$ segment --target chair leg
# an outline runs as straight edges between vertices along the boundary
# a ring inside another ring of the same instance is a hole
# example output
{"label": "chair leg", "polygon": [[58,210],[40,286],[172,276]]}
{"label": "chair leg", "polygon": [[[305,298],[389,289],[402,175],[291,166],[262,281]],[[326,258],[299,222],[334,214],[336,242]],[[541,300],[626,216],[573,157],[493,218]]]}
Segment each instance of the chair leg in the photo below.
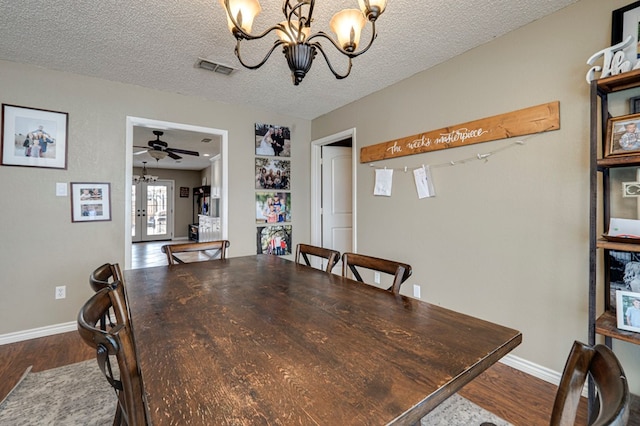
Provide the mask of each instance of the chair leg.
{"label": "chair leg", "polygon": [[120,426],[124,425],[121,406],[119,401],[118,400],[116,412],[114,417],[113,426]]}

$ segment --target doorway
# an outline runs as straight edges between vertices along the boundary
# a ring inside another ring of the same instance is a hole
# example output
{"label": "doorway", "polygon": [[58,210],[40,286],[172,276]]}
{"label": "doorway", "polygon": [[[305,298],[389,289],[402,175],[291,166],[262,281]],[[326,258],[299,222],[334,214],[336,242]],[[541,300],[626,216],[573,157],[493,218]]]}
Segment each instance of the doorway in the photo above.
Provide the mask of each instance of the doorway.
{"label": "doorway", "polygon": [[[220,233],[220,238],[228,240],[228,132],[225,130],[136,117],[126,117],[126,139],[125,176],[126,182],[132,183],[133,171],[134,143],[134,129],[142,127],[150,129],[161,129],[166,132],[196,132],[211,135],[220,142],[220,149],[216,170],[211,170],[211,176],[206,176],[207,184],[215,182],[215,190],[219,200],[218,206]],[[156,206],[151,218],[149,216],[149,206],[145,210],[146,226],[142,221],[136,225],[137,215],[137,209],[133,199],[133,184],[125,185],[125,268],[130,270],[132,262],[132,247],[134,227],[146,229],[147,237],[151,234],[156,239],[170,239],[171,236],[160,237],[164,231],[171,232],[173,225],[167,210],[164,216],[160,207]],[[148,228],[153,228],[152,222],[156,223],[156,230]],[[168,195],[168,199],[173,199],[174,195]],[[143,197],[148,198],[148,194]],[[153,184],[162,182],[158,181]]]}
{"label": "doorway", "polygon": [[143,182],[133,183],[131,191],[132,195],[131,205],[132,242],[142,242],[164,240],[168,240],[172,238],[173,234],[173,214],[174,186],[172,181],[166,180],[160,180],[152,182]]}
{"label": "doorway", "polygon": [[311,177],[312,181],[311,196],[311,244],[334,249],[343,252],[357,250],[356,203],[356,129],[354,128],[312,142],[311,155],[312,164]]}

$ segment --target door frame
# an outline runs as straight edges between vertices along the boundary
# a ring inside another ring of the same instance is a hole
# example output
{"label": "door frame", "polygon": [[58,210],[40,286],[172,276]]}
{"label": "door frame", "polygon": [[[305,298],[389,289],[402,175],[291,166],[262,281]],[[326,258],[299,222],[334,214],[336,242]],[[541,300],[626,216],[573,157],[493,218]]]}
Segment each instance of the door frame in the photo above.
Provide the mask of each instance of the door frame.
{"label": "door frame", "polygon": [[[206,133],[221,137],[221,142],[220,153],[222,164],[220,203],[221,227],[222,239],[228,239],[228,131],[219,129],[185,124],[144,118],[139,117],[127,116],[126,118],[125,153],[125,182],[131,182],[133,175],[133,128],[137,126],[142,127],[150,127]],[[125,192],[124,196],[125,204],[125,269],[131,269],[131,247],[132,243],[131,230],[131,185],[125,184]],[[209,176],[209,181],[211,181],[212,176]]]}
{"label": "door frame", "polygon": [[[159,179],[156,181],[147,183],[141,182],[135,185],[140,185],[136,191],[136,201],[140,200],[141,203],[147,197],[143,197],[142,190],[138,195],[138,190],[145,186],[157,184],[162,184],[168,186],[168,195],[167,206],[171,206],[167,209],[166,224],[165,222],[166,229],[166,233],[161,235],[163,237],[154,236],[150,239],[148,239],[149,235],[146,231],[147,223],[149,215],[145,205],[145,218],[140,220],[143,225],[140,232],[145,235],[140,235],[140,240],[135,242],[148,242],[153,241],[166,240],[166,236],[174,236],[174,215],[175,193],[175,180],[171,179]],[[144,195],[147,195],[146,187]],[[143,233],[142,229],[146,229]],[[133,241],[133,235],[132,237],[132,243]]]}
{"label": "door frame", "polygon": [[357,170],[356,129],[352,128],[311,142],[311,244],[321,246],[322,238],[322,224],[321,211],[320,207],[322,198],[321,175],[322,146],[328,145],[351,137],[352,145],[352,232],[352,240],[353,242],[352,251],[357,252],[357,188],[356,184],[357,180]]}

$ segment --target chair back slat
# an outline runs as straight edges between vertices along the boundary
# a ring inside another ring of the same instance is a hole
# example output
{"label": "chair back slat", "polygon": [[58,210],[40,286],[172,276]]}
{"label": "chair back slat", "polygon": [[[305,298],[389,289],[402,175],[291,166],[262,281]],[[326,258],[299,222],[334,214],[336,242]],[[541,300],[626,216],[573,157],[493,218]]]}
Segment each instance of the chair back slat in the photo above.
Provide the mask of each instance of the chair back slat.
{"label": "chair back slat", "polygon": [[[86,343],[96,349],[96,358],[103,373],[109,382],[114,388],[119,401],[114,420],[114,424],[125,424],[131,426],[146,425],[145,413],[141,379],[139,374],[133,336],[126,308],[124,304],[124,289],[121,281],[114,281],[112,285],[99,290],[84,304],[79,313],[77,321],[79,334]],[[115,311],[117,324],[107,330],[100,329],[99,324],[103,317],[111,310]],[[119,377],[114,377],[113,370],[111,366],[110,357],[115,357],[118,365]]]}
{"label": "chair back slat", "polygon": [[[216,240],[218,241],[185,243],[175,244],[170,244],[162,246],[162,251],[166,254],[169,265],[201,261],[226,259],[226,250],[231,243],[227,240]],[[178,255],[182,253],[192,254],[184,257]]]}
{"label": "chair back slat", "polygon": [[626,425],[629,417],[630,394],[626,377],[621,365],[614,353],[605,345],[589,346],[577,341],[573,345],[565,366],[558,389],[553,407],[550,426],[564,426],[574,425],[583,388],[588,376],[592,377],[598,392],[598,408],[593,414],[588,426]]}
{"label": "chair back slat", "polygon": [[350,270],[355,279],[360,282],[364,282],[357,268],[363,268],[388,274],[393,276],[393,283],[387,290],[395,294],[399,294],[401,285],[411,276],[412,272],[411,266],[405,263],[379,258],[360,254],[347,252],[342,255],[342,275],[347,277]]}
{"label": "chair back slat", "polygon": [[327,260],[327,264],[324,271],[330,273],[340,259],[340,254],[338,251],[321,247],[305,244],[298,244],[296,247],[296,263],[301,264],[301,259],[305,261],[306,266],[312,266],[308,256],[311,255]]}

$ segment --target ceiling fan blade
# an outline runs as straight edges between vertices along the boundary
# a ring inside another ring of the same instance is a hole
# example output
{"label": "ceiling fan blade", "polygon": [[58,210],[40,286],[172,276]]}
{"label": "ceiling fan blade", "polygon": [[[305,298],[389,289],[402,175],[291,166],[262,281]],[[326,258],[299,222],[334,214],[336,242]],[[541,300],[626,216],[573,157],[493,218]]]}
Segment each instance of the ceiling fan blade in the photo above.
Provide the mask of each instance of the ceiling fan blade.
{"label": "ceiling fan blade", "polygon": [[148,150],[146,149],[136,152],[134,152],[133,155],[140,155],[148,152]]}
{"label": "ceiling fan blade", "polygon": [[173,152],[188,155],[198,156],[200,155],[199,152],[187,150],[180,149],[174,148],[167,148],[166,151],[169,152]]}
{"label": "ceiling fan blade", "polygon": [[175,160],[182,159],[182,157],[168,150],[167,149],[167,153],[169,157]]}

